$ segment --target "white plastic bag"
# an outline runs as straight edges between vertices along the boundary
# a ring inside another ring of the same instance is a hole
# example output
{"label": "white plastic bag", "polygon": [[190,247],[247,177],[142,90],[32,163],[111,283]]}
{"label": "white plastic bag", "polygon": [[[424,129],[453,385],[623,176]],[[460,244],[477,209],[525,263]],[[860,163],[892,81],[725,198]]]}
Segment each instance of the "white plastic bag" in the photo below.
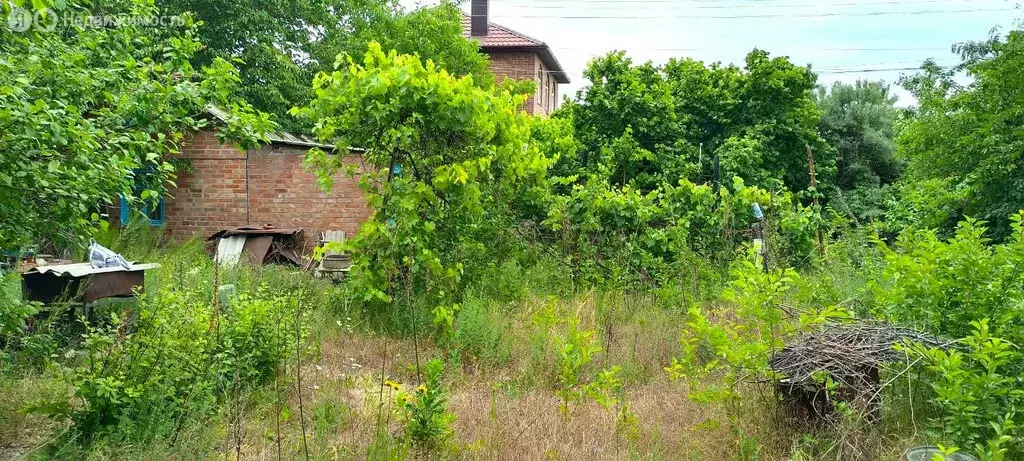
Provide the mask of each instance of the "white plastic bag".
{"label": "white plastic bag", "polygon": [[89,251],[89,261],[92,268],[96,269],[120,266],[126,269],[130,269],[130,264],[119,254],[99,244],[94,240],[90,240]]}

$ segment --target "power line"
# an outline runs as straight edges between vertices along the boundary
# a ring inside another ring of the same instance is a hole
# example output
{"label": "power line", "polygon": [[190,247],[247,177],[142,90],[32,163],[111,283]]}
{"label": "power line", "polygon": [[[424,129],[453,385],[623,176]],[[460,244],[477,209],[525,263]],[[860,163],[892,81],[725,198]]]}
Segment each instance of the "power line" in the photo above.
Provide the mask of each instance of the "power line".
{"label": "power line", "polygon": [[[894,65],[901,64],[898,62],[892,63],[866,64],[853,64],[846,66],[825,67],[817,69],[812,67],[810,70],[814,73],[820,75],[842,74],[849,73],[859,73],[863,72],[868,73],[881,72],[922,70],[921,66],[885,67],[870,67],[862,68],[850,66],[871,66]],[[575,77],[585,77],[584,71],[565,71],[561,72],[546,70],[541,71],[523,72],[524,76],[528,76],[537,73],[560,73]],[[945,65],[940,65],[937,67],[949,69],[953,67],[957,64],[949,64]],[[517,77],[518,75],[512,76]]]}
{"label": "power line", "polygon": [[493,16],[494,18],[515,19],[558,19],[581,20],[600,20],[604,19],[619,20],[625,19],[636,20],[692,19],[754,19],[777,18],[824,17],[878,16],[885,15],[916,15],[939,14],[955,14],[984,12],[1013,11],[1018,8],[973,8],[971,9],[947,10],[903,10],[859,12],[802,13],[788,14],[775,13],[736,15],[669,15],[647,16],[614,16],[608,15],[598,16],[576,15],[522,15],[518,16],[508,15]]}
{"label": "power line", "polygon": [[[639,8],[635,5],[644,5],[665,4],[677,6],[683,9],[726,9],[749,8],[769,9],[784,8],[802,8],[856,6],[895,5],[932,4],[937,3],[948,4],[955,0],[913,0],[905,1],[895,0],[868,2],[852,2],[848,1],[836,3],[773,4],[743,4],[739,5],[733,4],[704,5],[700,4],[692,5],[669,0],[641,0],[626,2],[619,0],[588,0],[582,3],[576,3],[566,2],[560,5],[549,5],[530,3],[504,3],[500,5],[520,8],[539,9],[555,9],[584,8],[588,10],[639,9],[654,9],[652,8]],[[960,0],[965,3],[976,2],[976,0]],[[590,3],[605,3],[595,7]]]}
{"label": "power line", "polygon": [[[919,48],[907,48],[895,47],[887,48],[883,47],[877,48],[836,47],[817,47],[815,48],[801,47],[799,51],[951,51],[951,47]],[[706,51],[719,50],[716,48],[711,48],[703,47],[701,48],[644,48],[644,51]],[[576,50],[586,50],[589,48],[583,47],[550,47],[554,50],[565,50],[569,51]]]}

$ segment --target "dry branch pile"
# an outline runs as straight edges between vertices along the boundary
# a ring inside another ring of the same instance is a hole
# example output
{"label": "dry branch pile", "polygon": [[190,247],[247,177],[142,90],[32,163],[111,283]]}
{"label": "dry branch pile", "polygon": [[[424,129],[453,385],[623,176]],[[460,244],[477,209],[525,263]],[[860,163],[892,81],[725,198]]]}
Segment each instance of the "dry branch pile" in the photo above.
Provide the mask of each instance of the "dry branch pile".
{"label": "dry branch pile", "polygon": [[862,322],[846,324],[830,324],[820,330],[800,336],[772,355],[769,362],[772,369],[783,376],[786,383],[793,386],[815,387],[821,384],[814,378],[824,372],[841,384],[855,388],[862,388],[877,380],[877,371],[879,364],[906,360],[906,355],[892,347],[907,341],[916,342],[931,347],[944,344],[935,338],[917,331],[880,322]]}

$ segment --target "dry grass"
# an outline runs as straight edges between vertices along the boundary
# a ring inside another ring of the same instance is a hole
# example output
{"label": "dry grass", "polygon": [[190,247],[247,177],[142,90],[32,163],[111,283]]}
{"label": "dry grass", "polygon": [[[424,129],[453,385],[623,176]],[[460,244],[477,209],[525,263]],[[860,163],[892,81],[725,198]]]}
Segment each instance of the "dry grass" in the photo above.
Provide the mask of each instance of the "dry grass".
{"label": "dry grass", "polygon": [[[722,407],[698,405],[688,400],[685,385],[669,381],[663,369],[677,352],[682,324],[680,309],[655,305],[650,299],[600,296],[590,293],[552,304],[548,299],[535,298],[501,308],[506,321],[501,327],[501,343],[509,351],[507,359],[492,361],[466,356],[447,359],[446,384],[450,411],[456,415],[455,440],[445,458],[493,460],[520,459],[601,460],[633,459],[698,460],[738,459],[741,448]],[[410,392],[416,385],[416,363],[445,355],[430,338],[397,339],[367,332],[356,332],[332,322],[315,322],[312,349],[303,363],[301,421],[294,363],[282,369],[279,402],[272,383],[239,402],[228,403],[225,411],[214,420],[185,426],[179,441],[195,440],[190,446],[154,445],[129,454],[110,452],[109,457],[192,459],[214,457],[266,460],[283,459],[302,459],[308,450],[311,459],[398,459],[404,455],[400,410],[393,404],[395,392],[381,385],[381,372]],[[586,400],[566,415],[560,412],[553,381],[558,365],[553,348],[538,349],[564,333],[564,323],[547,328],[535,319],[552,308],[559,318],[577,317],[583,329],[593,330],[602,348],[591,371],[621,365],[626,399],[637,421],[634,429],[617,424],[616,412]],[[10,410],[29,401],[37,384],[27,378],[9,386],[17,397],[1,399],[0,458],[18,455],[60,430],[43,417],[26,415]],[[758,447],[758,459],[788,459],[801,434],[752,397],[741,410],[743,431]],[[760,399],[764,394],[750,390],[747,394]]]}
{"label": "dry grass", "polygon": [[66,393],[66,389],[58,388],[52,378],[45,375],[29,374],[15,377],[7,376],[0,377],[0,425],[0,459],[16,459],[38,448],[52,438],[54,434],[62,430],[63,426],[42,415],[25,411],[28,406],[48,396],[61,393]]}
{"label": "dry grass", "polygon": [[[558,410],[559,401],[546,379],[527,379],[544,372],[538,366],[558,367],[552,356],[545,365],[531,360],[531,338],[540,333],[532,318],[546,300],[531,300],[516,308],[504,340],[512,342],[511,361],[498,365],[462,360],[463,366],[447,372],[449,409],[457,416],[452,456],[461,459],[551,459],[574,460],[636,459],[732,459],[739,453],[733,436],[724,425],[709,428],[708,420],[726,420],[720,408],[700,406],[687,400],[685,386],[669,381],[662,370],[677,349],[679,321],[645,308],[623,316],[611,325],[601,324],[593,295],[558,304],[559,315],[576,314],[584,327],[596,330],[603,345],[611,337],[611,347],[597,357],[598,366],[622,365],[627,371],[626,398],[638,421],[634,437],[627,437],[616,423],[616,412],[585,401],[566,415]],[[366,333],[349,333],[337,328],[324,334],[316,362],[303,365],[303,400],[307,440],[311,456],[320,459],[384,458],[399,452],[395,438],[401,431],[390,388],[381,393],[380,374],[383,360],[385,375],[410,389],[415,386],[415,358],[417,351],[422,361],[442,354],[429,340],[421,340],[420,344]],[[276,459],[276,429],[272,407],[265,406],[250,413],[246,426],[247,440],[241,456],[251,459]],[[285,458],[303,455],[301,428],[298,422],[298,400],[292,391],[285,402],[287,421],[282,421],[282,450]],[[751,432],[779,433],[759,415],[750,413]],[[768,447],[761,453],[763,459],[781,459],[782,449]],[[342,417],[334,421],[324,417],[322,408],[341,408]],[[390,444],[390,454],[370,449],[383,441]],[[387,425],[383,440],[377,424]],[[224,452],[232,451],[231,441],[225,441]],[[790,438],[776,445],[789,448]]]}

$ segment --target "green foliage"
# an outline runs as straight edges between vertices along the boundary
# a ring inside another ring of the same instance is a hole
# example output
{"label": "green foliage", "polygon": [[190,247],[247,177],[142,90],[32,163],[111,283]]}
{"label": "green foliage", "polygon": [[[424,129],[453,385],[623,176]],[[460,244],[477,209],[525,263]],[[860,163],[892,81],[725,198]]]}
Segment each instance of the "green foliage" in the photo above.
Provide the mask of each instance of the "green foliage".
{"label": "green foliage", "polygon": [[970,322],[973,332],[961,341],[962,349],[925,348],[918,345],[911,351],[923,360],[929,373],[928,382],[934,393],[931,403],[937,407],[941,416],[932,420],[928,435],[949,445],[971,450],[987,460],[1013,459],[1021,454],[1020,444],[1012,442],[1019,434],[1020,415],[1016,412],[1024,402],[1024,381],[1012,372],[1011,364],[1020,361],[1020,354],[1011,343],[991,335],[988,318]]}
{"label": "green foliage", "polygon": [[34,303],[21,301],[20,276],[14,272],[5,272],[0,269],[0,343],[5,342],[8,338],[20,336],[26,327],[26,319],[38,312],[38,306]]}
{"label": "green foliage", "polygon": [[731,424],[735,425],[740,401],[743,397],[742,386],[752,380],[775,377],[768,364],[771,353],[782,348],[784,339],[829,319],[847,317],[848,313],[835,306],[805,311],[794,317],[784,310],[785,297],[799,277],[793,269],[781,269],[765,272],[761,268],[755,253],[751,251],[745,259],[738,261],[731,272],[732,280],[723,297],[731,303],[717,305],[715,309],[703,311],[695,307],[690,308],[686,325],[681,338],[683,348],[681,356],[674,359],[666,369],[671,379],[685,379],[691,390],[688,398],[699,403],[724,403]]}
{"label": "green foliage", "polygon": [[946,236],[952,233],[962,216],[960,209],[969,192],[966,188],[958,186],[948,179],[923,179],[921,180],[904,180],[895,184],[884,197],[886,207],[882,229],[887,236],[896,236],[906,229],[935,229],[939,235]]}
{"label": "green foliage", "polygon": [[443,385],[441,381],[444,368],[443,363],[436,358],[426,363],[425,372],[425,383],[417,388],[414,396],[406,402],[404,407],[406,412],[405,435],[412,443],[416,449],[429,453],[437,453],[444,449],[451,441],[454,435],[452,427],[455,421],[455,415],[447,411],[447,399]]}
{"label": "green foliage", "polygon": [[205,66],[217,59],[231,60],[239,67],[241,79],[237,94],[262,111],[276,115],[277,121],[290,130],[307,131],[309,126],[286,115],[293,106],[306,106],[314,96],[309,85],[316,73],[330,70],[340,53],[361,54],[372,40],[379,42],[387,49],[396,49],[401,53],[416,54],[457,75],[473,75],[478,85],[493,85],[494,78],[487,72],[487,60],[474,43],[463,38],[460,12],[455,4],[446,1],[434,6],[406,10],[399,2],[391,0],[284,0],[263,1],[159,0],[155,3],[164,12],[172,14],[190,13],[204,24],[198,30],[198,38],[205,45],[192,59],[193,66]]}
{"label": "green foliage", "polygon": [[346,42],[342,47],[325,47],[324,64],[331,65],[330,59],[342,52],[355,56],[361,55],[371,42],[379,42],[384,50],[395,50],[401,54],[417,55],[420,59],[433,61],[437,66],[456,76],[472,76],[474,84],[482,88],[494,87],[495,78],[488,68],[488,56],[479,52],[478,43],[464,38],[461,22],[464,15],[456,1],[443,0],[432,6],[418,6],[411,10],[405,10],[399,2],[385,1],[386,9],[378,7],[367,8],[364,1],[352,2],[349,8],[358,13],[352,16],[364,16],[356,19],[356,26],[352,22],[342,23],[333,36]]}
{"label": "green foliage", "polygon": [[[155,4],[163,14],[179,15],[188,14],[202,22],[195,35],[204,46],[187,59],[196,67],[207,66],[219,59],[231,61],[238,67],[241,80],[236,90],[238,96],[266,113],[282,115],[294,105],[306,102],[309,98],[309,86],[313,73],[311,69],[296,62],[292,56],[309,55],[313,49],[313,36],[309,28],[326,26],[333,20],[328,8],[331,4],[342,5],[348,3],[316,0],[284,1],[240,1],[224,2],[204,0],[157,0]],[[278,116],[278,121],[288,123],[287,119]]]}
{"label": "green foliage", "polygon": [[817,133],[819,118],[811,97],[816,77],[809,69],[794,65],[784,58],[770,58],[767,52],[755,50],[747,55],[744,67],[709,65],[689,59],[674,59],[662,67],[647,63],[636,65],[620,51],[592,60],[584,74],[593,84],[577,95],[577,101],[565,105],[558,116],[572,119],[580,146],[580,155],[563,157],[554,169],[575,174],[604,172],[610,184],[617,186],[629,185],[645,192],[666,183],[674,185],[681,179],[702,183],[712,177],[714,155],[720,156],[724,177],[740,176],[753,185],[773,189],[783,185],[791,190],[803,190],[809,187],[805,143],[817,152],[819,181],[829,185],[834,174],[834,159]]}
{"label": "green foliage", "polygon": [[476,297],[469,297],[462,307],[457,319],[453,342],[454,347],[465,357],[475,358],[486,363],[500,364],[506,362],[510,357],[511,348],[510,339],[504,335],[505,331],[509,327],[505,312],[502,312],[500,305],[489,300]]}
{"label": "green foliage", "polygon": [[[1024,301],[1024,280],[1020,277],[1024,266],[1024,229],[1021,225],[1022,213],[1013,217],[1012,234],[1004,244],[992,245],[985,237],[986,227],[974,219],[961,222],[952,238],[943,242],[934,231],[908,230],[898,238],[893,249],[878,243],[885,263],[879,276],[868,284],[871,314],[899,323],[910,325],[951,338],[965,337],[971,333],[971,322],[990,317],[993,334],[1018,344],[1024,339],[1024,316],[1020,307]],[[1024,366],[1024,361],[1014,366]]]}
{"label": "green foliage", "polygon": [[853,85],[836,81],[829,89],[819,88],[815,98],[821,113],[820,131],[822,135],[836,151],[838,171],[836,185],[845,191],[867,186],[877,187],[894,182],[899,177],[900,165],[895,157],[894,126],[896,121],[895,96],[890,95],[888,86],[882,81],[858,81]]}
{"label": "green foliage", "polygon": [[790,193],[772,194],[762,189],[745,185],[741,178],[734,178],[731,188],[722,188],[717,197],[711,187],[682,180],[676,185],[665,185],[646,193],[631,187],[616,188],[603,181],[592,178],[583,185],[575,185],[569,195],[555,195],[544,224],[557,233],[556,239],[574,272],[582,281],[629,285],[658,284],[665,285],[691,279],[695,269],[700,267],[702,258],[729,261],[736,246],[755,238],[750,226],[756,221],[751,210],[754,203],[759,203],[766,214],[773,264],[804,261],[813,247],[813,225],[818,221],[812,210],[796,203]]}
{"label": "green foliage", "polygon": [[554,337],[554,360],[557,365],[557,372],[555,380],[555,394],[560,398],[559,411],[568,418],[571,416],[573,407],[578,405],[587,397],[606,409],[616,410],[616,429],[628,438],[635,434],[636,416],[630,411],[623,389],[620,366],[612,366],[606,369],[593,371],[597,356],[603,349],[598,345],[594,330],[581,330],[578,317],[574,316],[562,318],[549,309],[534,320],[540,327],[549,329],[557,325],[565,327],[565,333]]}
{"label": "green foliage", "polygon": [[[571,409],[570,405],[579,403],[588,393],[590,386],[585,380],[584,374],[588,366],[592,365],[595,355],[602,349],[596,343],[593,331],[580,330],[578,319],[574,317],[568,320],[565,336],[558,339],[556,346],[558,365],[558,374],[556,394],[562,401],[558,409],[568,416]],[[611,373],[606,379],[615,379],[615,373]]]}
{"label": "green foliage", "polygon": [[[542,179],[549,161],[530,140],[531,120],[517,109],[525,96],[480,89],[471,77],[456,78],[430,61],[422,62],[418,57],[385,52],[374,42],[360,64],[347,57],[339,60],[336,72],[318,75],[314,83],[316,98],[309,107],[293,112],[315,123],[314,131],[321,139],[336,145],[365,146],[363,160],[369,168],[361,172],[361,185],[374,211],[350,243],[354,252],[352,278],[366,305],[378,311],[409,290],[419,293],[443,336],[449,335],[465,282],[480,274],[470,262],[487,251],[485,241],[497,231],[489,223],[505,223],[500,217],[504,204],[517,192]],[[341,165],[336,157],[312,150],[307,160],[324,179],[333,176]]]}
{"label": "green foliage", "polygon": [[[810,96],[815,77],[809,70],[757,50],[748,55],[745,67],[706,65],[694,60],[673,60],[661,67],[648,63],[635,65],[621,51],[592,60],[585,74],[594,83],[556,114],[548,128],[535,134],[542,146],[560,153],[550,171],[553,195],[548,204],[544,225],[554,232],[550,242],[559,246],[577,281],[614,286],[667,285],[695,277],[704,258],[720,263],[733,259],[735,247],[756,237],[750,205],[758,202],[768,214],[766,229],[773,265],[804,264],[812,249],[814,229],[821,224],[816,210],[803,207],[789,191],[808,188],[806,145],[818,151],[818,177],[827,185],[834,174],[834,162],[817,133],[818,115]],[[720,157],[723,187],[710,184],[715,156]]]}
{"label": "green foliage", "polygon": [[264,383],[275,374],[278,364],[294,349],[295,309],[292,300],[263,291],[238,297],[223,313],[209,303],[209,294],[192,290],[162,290],[141,299],[137,310],[127,309],[119,315],[112,314],[109,324],[87,324],[83,337],[80,362],[65,371],[64,378],[72,387],[76,404],[70,405],[65,396],[38,409],[71,420],[87,442],[114,432],[127,440],[144,441],[160,436],[171,436],[185,417],[207,417],[215,412],[217,400],[228,393],[235,393],[243,388]]}
{"label": "green foliage", "polygon": [[[207,104],[217,104],[237,114],[234,125],[256,124],[261,132],[267,121],[244,103],[231,104],[230,89],[239,79],[237,71],[225,60],[212,61],[204,68],[193,67],[189,61],[202,46],[196,39],[196,22],[186,14],[180,27],[170,26],[159,34],[133,23],[115,27],[91,27],[17,33],[4,28],[0,33],[0,198],[0,248],[17,249],[45,238],[63,245],[87,243],[89,234],[100,226],[101,208],[121,195],[130,196],[134,184],[145,190],[142,197],[156,197],[173,180],[172,158],[184,135],[205,125],[197,116]],[[112,4],[106,14],[124,13],[152,19],[159,12],[147,1]],[[57,14],[77,14],[86,10],[93,2],[68,1],[53,5]],[[232,134],[258,134],[251,130],[229,127]],[[238,140],[244,144],[254,141],[259,135]],[[136,177],[139,170],[149,171],[146,178]]]}
{"label": "green foliage", "polygon": [[895,96],[890,95],[888,86],[884,82],[858,81],[854,85],[836,82],[829,89],[819,88],[815,99],[821,112],[820,133],[834,150],[837,161],[836,185],[841,191],[832,201],[842,200],[854,216],[861,220],[873,220],[881,217],[885,211],[885,195],[879,192],[882,187],[892,183],[898,179],[902,166],[895,156],[894,127],[896,120]]}
{"label": "green foliage", "polygon": [[[954,47],[964,61],[952,69],[945,69],[928,60],[918,74],[904,79],[902,83],[918,100],[918,107],[912,110],[897,139],[898,154],[907,161],[907,182],[913,183],[926,180],[941,181],[946,187],[931,190],[939,195],[933,201],[943,209],[951,208],[952,220],[942,223],[947,231],[964,216],[971,216],[994,224],[991,232],[998,241],[1007,236],[1006,218],[1024,206],[1024,184],[1019,157],[1024,145],[1024,136],[1019,127],[1024,98],[1019,89],[1024,83],[1020,70],[1024,62],[1024,31],[1014,29],[1005,38],[994,35],[987,41],[961,44]],[[970,76],[971,83],[967,86],[958,82],[957,77],[962,71]],[[958,200],[950,203],[938,198],[955,190]],[[936,223],[922,223],[923,228]]]}

